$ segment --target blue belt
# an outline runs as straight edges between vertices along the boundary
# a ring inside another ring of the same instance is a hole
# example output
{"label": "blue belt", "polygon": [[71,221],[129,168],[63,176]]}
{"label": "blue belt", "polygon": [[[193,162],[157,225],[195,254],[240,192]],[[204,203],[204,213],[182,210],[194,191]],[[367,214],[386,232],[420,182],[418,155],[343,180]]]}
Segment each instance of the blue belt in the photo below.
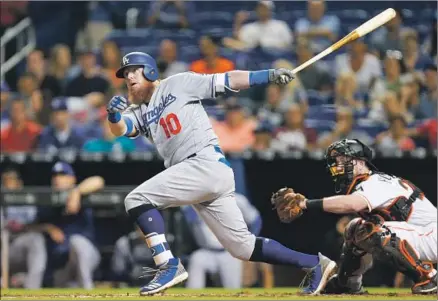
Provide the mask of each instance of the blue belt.
{"label": "blue belt", "polygon": [[[214,148],[217,153],[219,153],[225,157],[220,158],[218,161],[226,165],[231,168],[231,166],[230,162],[226,159],[224,154],[220,147],[217,145],[215,145]],[[191,155],[186,158],[189,159],[194,157],[198,154],[195,153]]]}

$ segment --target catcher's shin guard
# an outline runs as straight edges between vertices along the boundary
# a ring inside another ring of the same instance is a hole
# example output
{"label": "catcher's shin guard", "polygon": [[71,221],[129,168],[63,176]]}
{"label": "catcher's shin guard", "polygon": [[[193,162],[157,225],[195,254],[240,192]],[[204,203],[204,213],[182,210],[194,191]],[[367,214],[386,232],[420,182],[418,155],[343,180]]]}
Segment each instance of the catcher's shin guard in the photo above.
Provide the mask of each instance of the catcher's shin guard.
{"label": "catcher's shin guard", "polygon": [[339,267],[337,275],[331,278],[324,292],[328,294],[359,294],[363,293],[362,284],[362,277],[372,266],[373,262],[372,255],[365,252],[357,248],[353,243],[354,233],[356,228],[360,223],[362,219],[356,218],[351,221],[347,226],[344,233],[344,237],[345,241],[342,248]]}
{"label": "catcher's shin guard", "polygon": [[355,231],[353,242],[355,246],[371,254],[377,258],[382,259],[391,264],[399,271],[411,278],[416,283],[412,289],[414,293],[421,290],[414,290],[419,287],[429,287],[423,291],[417,293],[423,293],[436,292],[436,271],[431,263],[421,261],[413,247],[405,240],[399,238],[386,227],[366,221],[362,221],[355,227]]}

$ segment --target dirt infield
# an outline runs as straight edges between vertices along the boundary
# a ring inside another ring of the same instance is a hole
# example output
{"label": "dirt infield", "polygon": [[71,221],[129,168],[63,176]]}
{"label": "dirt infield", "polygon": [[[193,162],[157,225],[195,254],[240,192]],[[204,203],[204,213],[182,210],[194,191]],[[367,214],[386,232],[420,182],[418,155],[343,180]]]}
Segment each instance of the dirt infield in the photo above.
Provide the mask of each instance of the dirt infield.
{"label": "dirt infield", "polygon": [[53,289],[31,290],[21,290],[17,289],[1,291],[1,300],[146,300],[216,300],[437,300],[437,295],[413,296],[408,289],[388,289],[376,288],[368,289],[368,293],[360,296],[354,295],[324,295],[312,297],[301,295],[296,288],[260,289],[250,289],[234,290],[214,289],[192,290],[181,288],[171,289],[159,295],[144,297],[139,296],[137,289],[115,289],[108,288],[89,291],[78,289]]}

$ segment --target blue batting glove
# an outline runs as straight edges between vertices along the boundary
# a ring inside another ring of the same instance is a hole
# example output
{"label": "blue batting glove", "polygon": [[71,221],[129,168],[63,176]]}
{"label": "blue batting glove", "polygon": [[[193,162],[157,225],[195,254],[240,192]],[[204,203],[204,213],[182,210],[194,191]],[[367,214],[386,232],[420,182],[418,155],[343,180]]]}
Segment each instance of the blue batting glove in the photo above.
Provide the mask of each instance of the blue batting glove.
{"label": "blue batting glove", "polygon": [[107,106],[107,112],[110,113],[115,113],[119,112],[120,113],[124,111],[128,108],[129,105],[127,99],[126,99],[122,96],[114,96],[109,102]]}

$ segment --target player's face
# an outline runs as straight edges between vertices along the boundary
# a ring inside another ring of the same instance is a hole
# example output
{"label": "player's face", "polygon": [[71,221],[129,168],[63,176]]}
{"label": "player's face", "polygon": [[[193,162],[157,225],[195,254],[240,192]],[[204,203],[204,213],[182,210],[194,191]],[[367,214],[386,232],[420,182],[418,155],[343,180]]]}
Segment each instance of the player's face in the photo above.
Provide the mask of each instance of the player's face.
{"label": "player's face", "polygon": [[2,175],[2,187],[5,189],[12,190],[16,190],[21,188],[22,184],[20,179],[17,173],[15,172],[7,172]]}
{"label": "player's face", "polygon": [[57,190],[64,190],[71,189],[75,184],[75,177],[70,175],[62,174],[57,174],[52,177],[52,186]]}
{"label": "player's face", "polygon": [[144,76],[142,67],[134,66],[130,66],[124,70],[124,76],[130,97],[130,101],[135,104],[139,104],[145,102],[149,102],[150,97],[152,94],[154,88],[154,84],[146,80]]}

